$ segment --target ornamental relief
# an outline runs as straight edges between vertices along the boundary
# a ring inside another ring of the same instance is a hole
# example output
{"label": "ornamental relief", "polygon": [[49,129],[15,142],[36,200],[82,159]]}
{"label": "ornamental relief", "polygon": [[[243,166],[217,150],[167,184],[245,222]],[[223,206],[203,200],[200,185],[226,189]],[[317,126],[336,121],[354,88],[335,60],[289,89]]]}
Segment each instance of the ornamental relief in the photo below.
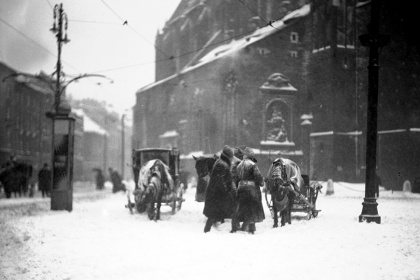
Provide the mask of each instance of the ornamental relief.
{"label": "ornamental relief", "polygon": [[266,112],[266,138],[268,141],[283,142],[288,142],[289,140],[290,120],[289,114],[290,112],[289,108],[287,104],[281,101],[274,101],[267,107]]}

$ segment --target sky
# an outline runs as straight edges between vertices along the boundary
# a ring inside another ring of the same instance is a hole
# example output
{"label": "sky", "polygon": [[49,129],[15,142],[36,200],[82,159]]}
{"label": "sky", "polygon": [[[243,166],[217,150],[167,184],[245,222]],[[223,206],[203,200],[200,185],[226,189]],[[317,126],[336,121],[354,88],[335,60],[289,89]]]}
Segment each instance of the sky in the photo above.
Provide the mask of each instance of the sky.
{"label": "sky", "polygon": [[[317,217],[308,220],[305,213],[293,212],[291,225],[275,228],[264,198],[265,220],[257,224],[254,236],[241,231],[230,234],[230,218],[223,224],[217,224],[207,233],[202,232],[207,218],[202,214],[204,204],[194,201],[195,188],[189,188],[184,195],[185,200],[181,209],[172,215],[170,206],[162,205],[161,221],[150,221],[145,213],[130,213],[124,206],[127,202],[126,195],[122,192],[111,194],[112,185],[108,181],[100,199],[93,199],[94,185],[89,188],[77,182],[74,187],[73,211],[49,211],[49,199],[40,197],[28,198],[0,199],[0,279],[17,280],[35,279],[40,280],[64,279],[79,280],[155,279],[188,280],[240,279],[245,280],[268,279],[319,280],[371,280],[420,279],[420,194],[381,190],[377,207],[382,224],[357,222],[361,213],[364,194],[364,184],[353,184],[334,182],[334,195],[326,195],[327,186],[323,182],[323,193],[318,196],[316,207],[320,211]],[[87,197],[82,201],[83,191]],[[28,200],[38,201],[32,205]]]}
{"label": "sky", "polygon": [[63,0],[58,2],[53,0],[0,0],[0,61],[17,71],[36,75],[42,71],[51,75],[55,70],[57,59],[57,41],[55,36],[50,30],[54,23],[53,12],[55,5],[62,3],[68,20],[67,35],[71,42],[63,44],[61,57],[63,70],[69,80],[73,77],[83,73],[105,75],[107,78],[86,78],[70,84],[67,89],[67,94],[76,99],[91,98],[108,103],[113,111],[124,113],[135,105],[135,92],[142,87],[153,82],[155,77],[155,49],[154,44],[156,35],[173,13],[181,0]]}

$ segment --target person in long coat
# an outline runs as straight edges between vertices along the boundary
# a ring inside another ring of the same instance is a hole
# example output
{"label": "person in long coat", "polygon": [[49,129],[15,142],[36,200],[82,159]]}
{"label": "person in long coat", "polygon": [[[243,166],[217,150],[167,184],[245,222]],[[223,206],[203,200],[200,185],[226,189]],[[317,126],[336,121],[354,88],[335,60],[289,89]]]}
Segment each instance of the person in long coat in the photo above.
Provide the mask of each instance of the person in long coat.
{"label": "person in long coat", "polygon": [[96,180],[96,188],[97,190],[101,190],[104,189],[105,179],[105,178],[101,169],[97,168],[93,170],[96,171],[95,182]]}
{"label": "person in long coat", "polygon": [[252,234],[256,231],[255,223],[262,222],[265,218],[262,202],[262,196],[260,187],[264,185],[264,179],[259,169],[256,164],[257,160],[255,158],[253,150],[248,147],[244,149],[243,160],[237,165],[235,173],[235,182],[238,186],[237,193],[237,202],[238,204],[236,213],[238,221],[243,221],[242,227],[241,229]]}
{"label": "person in long coat", "polygon": [[42,193],[42,197],[49,196],[51,180],[51,171],[49,168],[48,163],[44,163],[43,167],[41,169],[38,173],[38,188]]}
{"label": "person in long coat", "polygon": [[[231,163],[233,156],[233,149],[227,145],[223,149],[220,157],[214,164],[211,172],[206,194],[203,214],[207,217],[207,221],[204,230],[205,233],[210,231],[211,227],[216,221],[220,221],[226,218],[232,218],[236,207],[235,199],[236,191],[232,182]],[[236,221],[232,220],[232,231],[235,227]]]}

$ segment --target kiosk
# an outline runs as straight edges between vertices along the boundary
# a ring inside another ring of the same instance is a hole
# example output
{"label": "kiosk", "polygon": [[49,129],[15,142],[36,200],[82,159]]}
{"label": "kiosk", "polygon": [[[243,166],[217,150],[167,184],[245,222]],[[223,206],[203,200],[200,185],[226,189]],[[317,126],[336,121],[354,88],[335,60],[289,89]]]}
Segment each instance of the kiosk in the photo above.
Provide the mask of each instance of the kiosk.
{"label": "kiosk", "polygon": [[66,114],[66,115],[55,114],[51,116],[53,123],[52,141],[53,146],[52,165],[52,176],[51,199],[51,210],[63,210],[72,211],[73,193],[73,166],[74,144],[74,132],[75,118]]}

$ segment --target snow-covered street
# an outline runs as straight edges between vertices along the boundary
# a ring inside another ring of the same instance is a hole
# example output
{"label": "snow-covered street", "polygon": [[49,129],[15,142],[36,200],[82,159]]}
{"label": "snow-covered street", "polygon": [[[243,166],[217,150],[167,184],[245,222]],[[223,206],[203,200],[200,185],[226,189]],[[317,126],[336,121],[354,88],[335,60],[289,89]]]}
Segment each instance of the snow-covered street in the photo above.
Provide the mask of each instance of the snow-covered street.
{"label": "snow-covered street", "polygon": [[[0,279],[161,279],[347,279],[420,279],[420,195],[409,193],[382,191],[378,200],[378,210],[382,220],[381,224],[358,222],[364,196],[363,185],[334,183],[335,194],[331,196],[320,195],[317,202],[317,208],[322,210],[316,219],[307,220],[304,214],[293,213],[292,225],[272,229],[273,222],[265,205],[266,219],[258,224],[255,236],[244,232],[230,233],[230,220],[214,228],[207,234],[203,233],[205,218],[202,213],[204,204],[193,201],[195,189],[188,190],[181,210],[174,215],[170,214],[168,206],[162,206],[162,220],[157,222],[150,221],[145,214],[132,214],[125,208],[126,196],[122,193],[114,194],[108,193],[97,199],[75,199],[72,212],[49,210],[49,204],[24,204],[20,207],[0,208]],[[0,207],[6,200],[1,199]]]}

